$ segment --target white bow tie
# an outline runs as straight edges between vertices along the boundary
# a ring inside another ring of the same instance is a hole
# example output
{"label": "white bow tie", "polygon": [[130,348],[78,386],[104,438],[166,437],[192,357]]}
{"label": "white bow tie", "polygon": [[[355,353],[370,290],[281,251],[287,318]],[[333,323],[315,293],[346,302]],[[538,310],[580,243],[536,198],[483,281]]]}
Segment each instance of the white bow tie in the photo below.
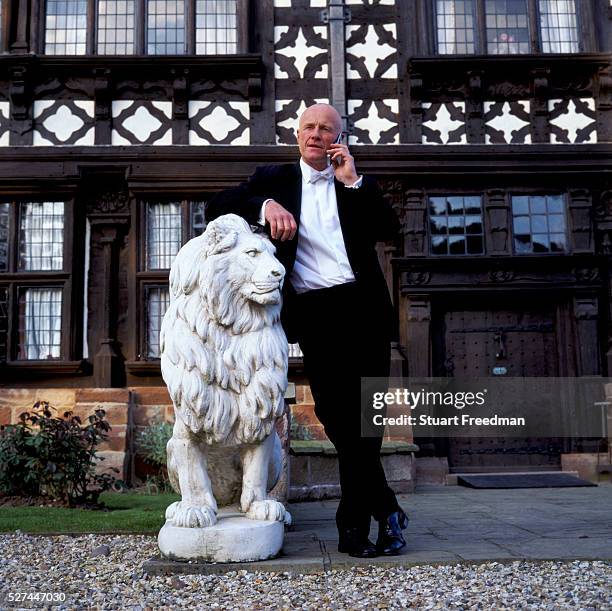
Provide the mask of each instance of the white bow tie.
{"label": "white bow tie", "polygon": [[311,171],[310,178],[310,183],[314,183],[321,179],[327,180],[328,181],[332,181],[334,177],[334,170],[332,166],[328,166],[325,170],[319,172],[315,170]]}

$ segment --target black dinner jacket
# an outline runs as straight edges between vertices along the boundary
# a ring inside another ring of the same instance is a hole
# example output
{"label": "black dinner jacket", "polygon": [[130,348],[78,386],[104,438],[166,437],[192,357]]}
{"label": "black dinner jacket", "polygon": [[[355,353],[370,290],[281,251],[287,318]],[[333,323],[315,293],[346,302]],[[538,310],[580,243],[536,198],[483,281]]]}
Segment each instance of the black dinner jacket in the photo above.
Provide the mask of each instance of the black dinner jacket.
{"label": "black dinner jacket", "polygon": [[[386,283],[380,267],[375,247],[376,242],[392,240],[398,235],[399,225],[396,215],[382,195],[376,181],[364,175],[362,186],[357,189],[346,188],[341,182],[335,180],[339,219],[349,262],[356,277],[372,297],[372,302],[380,305],[371,314],[388,318],[390,336],[396,336],[396,325]],[[219,193],[206,204],[206,220],[210,221],[224,214],[236,213],[253,225],[257,225],[263,202],[270,198],[274,199],[292,214],[298,226],[298,232],[292,240],[284,241],[272,240],[277,250],[276,256],[286,269],[286,277],[284,288],[283,324],[290,340],[292,339],[294,322],[289,312],[293,298],[292,288],[289,279],[296,257],[300,219],[302,184],[302,176],[299,162],[292,164],[259,166],[249,179],[238,186]],[[269,236],[269,226],[265,228]]]}

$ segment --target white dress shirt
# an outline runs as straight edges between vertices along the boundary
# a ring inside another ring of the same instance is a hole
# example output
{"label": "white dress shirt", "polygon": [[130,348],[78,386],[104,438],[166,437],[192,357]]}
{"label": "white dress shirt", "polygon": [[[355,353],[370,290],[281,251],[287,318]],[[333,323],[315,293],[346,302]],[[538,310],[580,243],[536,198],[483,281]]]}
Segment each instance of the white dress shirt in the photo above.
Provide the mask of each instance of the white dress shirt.
{"label": "white dress shirt", "polygon": [[300,165],[302,173],[302,196],[296,260],[289,280],[298,294],[310,290],[323,288],[354,281],[355,277],[349,262],[340,225],[334,181],[334,170],[332,165],[322,172],[317,171],[300,159]]}
{"label": "white dress shirt", "polygon": [[[299,230],[297,237],[298,241],[295,264],[289,279],[298,295],[310,290],[324,288],[353,281],[355,277],[349,262],[340,225],[334,181],[334,170],[332,165],[320,172],[310,166],[300,159],[300,164],[302,175],[302,194]],[[269,200],[265,200],[260,215],[260,224],[265,224],[265,207]],[[355,182],[345,188],[360,188],[363,176]]]}

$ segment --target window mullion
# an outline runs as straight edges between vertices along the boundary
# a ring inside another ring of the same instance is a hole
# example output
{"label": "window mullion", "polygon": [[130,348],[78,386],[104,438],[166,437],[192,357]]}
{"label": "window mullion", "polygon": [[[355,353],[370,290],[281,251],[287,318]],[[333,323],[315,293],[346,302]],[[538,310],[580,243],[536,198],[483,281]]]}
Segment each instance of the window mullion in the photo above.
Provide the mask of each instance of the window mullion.
{"label": "window mullion", "polygon": [[186,48],[186,55],[195,55],[195,44],[196,36],[195,32],[196,26],[196,21],[195,12],[196,8],[195,4],[196,0],[185,0],[186,5],[185,9],[186,13],[185,18],[185,26],[186,30],[185,34]]}
{"label": "window mullion", "polygon": [[46,0],[39,0],[38,11],[38,25],[37,29],[38,35],[38,42],[37,49],[38,53],[43,54],[45,53],[46,29]]}
{"label": "window mullion", "polygon": [[145,49],[146,23],[147,20],[146,0],[135,0],[134,15],[135,24],[134,41],[135,46],[134,51],[136,55],[145,55]]}
{"label": "window mullion", "polygon": [[9,19],[10,15],[10,2],[2,2],[0,18],[0,53],[4,53],[8,51],[8,45],[9,31],[8,24],[10,23]]}
{"label": "window mullion", "polygon": [[477,24],[475,45],[477,54],[487,54],[486,24],[485,0],[475,0],[476,6],[476,22]]}
{"label": "window mullion", "polygon": [[19,224],[19,203],[15,201],[11,202],[9,217],[9,238],[8,261],[8,271],[13,272],[17,272],[17,267],[20,229]]}
{"label": "window mullion", "polygon": [[540,36],[540,24],[539,13],[538,0],[528,0],[528,9],[530,33],[530,47],[532,53],[541,53]]}
{"label": "window mullion", "polygon": [[73,336],[72,323],[72,310],[71,306],[72,292],[72,283],[71,278],[61,286],[62,296],[61,322],[60,325],[60,354],[59,358],[62,360],[71,360],[73,356],[71,349],[71,341]]}
{"label": "window mullion", "polygon": [[61,360],[72,360],[75,355],[79,353],[82,342],[77,342],[81,335],[80,329],[75,328],[75,319],[79,318],[77,303],[83,303],[77,296],[74,289],[75,259],[72,255],[80,250],[75,247],[75,242],[78,238],[75,234],[75,212],[74,199],[66,197],[64,207],[64,230],[63,271],[68,272],[68,278],[64,282],[62,286],[63,301],[61,329]]}
{"label": "window mullion", "polygon": [[87,27],[86,48],[86,52],[89,56],[95,54],[96,50],[97,27],[96,26],[96,0],[88,0],[87,13]]}
{"label": "window mullion", "polygon": [[190,220],[191,212],[191,203],[189,199],[185,199],[181,201],[181,246],[185,244],[191,237],[192,233]]}
{"label": "window mullion", "polygon": [[16,347],[18,344],[18,339],[17,335],[19,325],[17,319],[18,309],[16,306],[17,292],[15,283],[11,283],[8,288],[8,322],[7,345],[7,360],[12,362],[16,357]]}
{"label": "window mullion", "polygon": [[249,4],[248,0],[237,0],[237,43],[236,48],[238,53],[245,53],[249,52],[249,47],[250,43],[248,34],[249,32]]}

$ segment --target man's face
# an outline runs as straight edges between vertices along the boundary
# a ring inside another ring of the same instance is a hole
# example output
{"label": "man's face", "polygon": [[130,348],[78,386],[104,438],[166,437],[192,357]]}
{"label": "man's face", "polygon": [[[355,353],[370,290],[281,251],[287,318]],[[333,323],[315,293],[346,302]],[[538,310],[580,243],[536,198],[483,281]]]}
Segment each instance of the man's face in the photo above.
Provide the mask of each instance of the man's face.
{"label": "man's face", "polygon": [[315,106],[305,110],[300,119],[300,125],[297,131],[297,137],[300,153],[306,163],[317,170],[324,170],[327,165],[327,149],[336,139],[341,130],[341,123],[338,115],[332,107],[320,106]]}

